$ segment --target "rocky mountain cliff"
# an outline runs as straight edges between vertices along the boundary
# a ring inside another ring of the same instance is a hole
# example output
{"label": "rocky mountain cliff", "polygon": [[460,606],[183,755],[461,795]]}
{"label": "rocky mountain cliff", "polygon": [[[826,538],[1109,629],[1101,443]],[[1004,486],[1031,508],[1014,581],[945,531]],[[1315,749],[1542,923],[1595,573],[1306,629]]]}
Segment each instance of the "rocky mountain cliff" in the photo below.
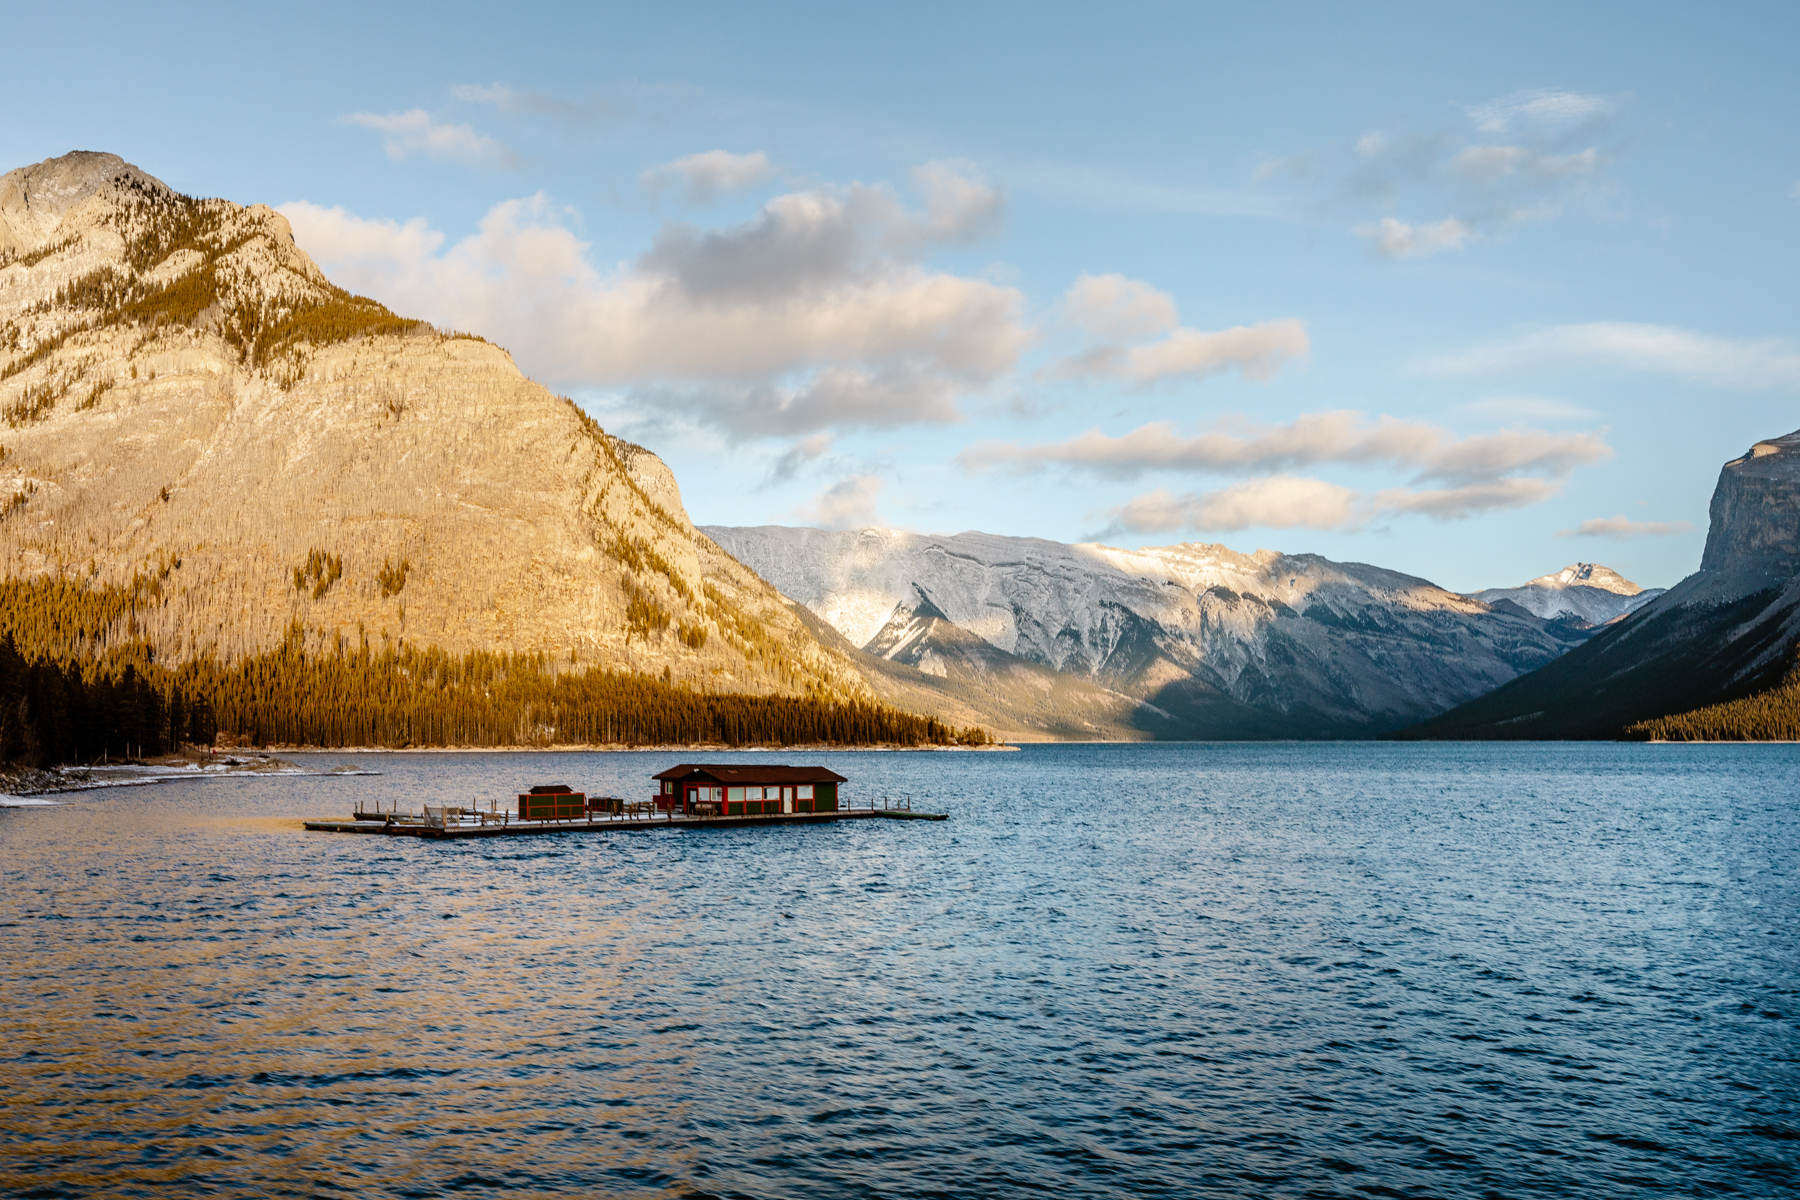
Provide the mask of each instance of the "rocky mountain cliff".
{"label": "rocky mountain cliff", "polygon": [[[1307,555],[1241,554],[1220,546],[1193,544],[1137,551],[972,533],[935,537],[888,530],[841,532],[779,527],[704,529],[715,541],[869,653],[912,663],[965,696],[977,698],[994,688],[995,672],[980,661],[985,653],[1051,670],[1063,679],[1137,701],[1135,709],[1092,719],[1096,727],[1123,719],[1130,733],[1170,737],[1352,736],[1398,727],[1483,693],[1556,657],[1586,636],[1575,627],[1493,607],[1396,572]],[[1065,716],[1079,726],[1078,702],[1068,697]]]}
{"label": "rocky mountain cliff", "polygon": [[1512,603],[1541,618],[1548,620],[1569,620],[1585,627],[1605,625],[1641,607],[1662,594],[1663,589],[1644,589],[1605,566],[1591,563],[1575,563],[1553,573],[1533,579],[1518,587],[1485,589],[1471,594],[1474,598],[1490,605]]}
{"label": "rocky mountain cliff", "polygon": [[506,352],[474,336],[444,333],[333,286],[293,240],[287,222],[270,208],[186,197],[114,155],[77,153],[0,175],[0,557],[7,577],[125,590],[133,603],[105,629],[78,631],[90,643],[145,638],[162,661],[259,654],[299,635],[307,647],[408,644],[452,652],[522,651],[552,663],[632,669],[705,690],[866,697],[868,685],[843,653],[822,646],[780,596],[689,524],[673,475],[652,453],[609,436],[572,404],[523,377]]}
{"label": "rocky mountain cliff", "polygon": [[1724,465],[1710,505],[1709,532],[1699,573],[1712,578],[1713,586],[1744,593],[1785,585],[1800,574],[1800,431],[1778,438],[1756,443],[1746,454]]}
{"label": "rocky mountain cliff", "polygon": [[1800,646],[1800,431],[1756,445],[1723,466],[1712,502],[1709,532],[1700,570],[1566,656],[1411,732],[1428,737],[1615,737],[1635,723],[1770,691],[1780,686]]}

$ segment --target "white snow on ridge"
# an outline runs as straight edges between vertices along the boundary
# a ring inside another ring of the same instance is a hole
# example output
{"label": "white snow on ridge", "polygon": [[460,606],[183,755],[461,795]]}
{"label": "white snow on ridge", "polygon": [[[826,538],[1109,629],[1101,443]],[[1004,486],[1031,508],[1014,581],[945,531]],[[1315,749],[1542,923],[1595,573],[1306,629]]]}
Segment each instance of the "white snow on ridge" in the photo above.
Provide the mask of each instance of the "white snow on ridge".
{"label": "white snow on ridge", "polygon": [[[867,646],[901,604],[912,604],[916,586],[953,622],[999,648],[1059,669],[1099,664],[1117,642],[1120,609],[1214,652],[1208,656],[1225,668],[1257,639],[1257,627],[1282,605],[1299,614],[1320,603],[1341,616],[1370,609],[1480,614],[1485,605],[1412,576],[1365,565],[1336,563],[1313,555],[1288,556],[1267,549],[1246,555],[1219,545],[1197,543],[1135,550],[970,532],[929,536],[888,529],[842,531],[766,526],[703,528],[728,552],[748,564],[784,594],[811,609],[857,646]],[[1261,602],[1248,612],[1240,599]],[[1237,652],[1217,653],[1229,642]]]}
{"label": "white snow on ridge", "polygon": [[1556,572],[1533,579],[1518,587],[1488,589],[1474,593],[1475,598],[1490,604],[1509,601],[1544,619],[1574,619],[1586,625],[1604,625],[1640,608],[1663,593],[1662,589],[1644,589],[1605,566],[1589,563],[1574,563]]}
{"label": "white snow on ridge", "polygon": [[1221,697],[1304,731],[1405,724],[1490,690],[1566,650],[1579,637],[1514,609],[1502,610],[1413,576],[1364,564],[1262,550],[1247,554],[1204,542],[1134,550],[969,532],[931,536],[887,529],[841,531],[767,526],[701,528],[723,548],[856,644],[877,654],[928,657],[935,651],[909,621],[925,602],[959,628],[1018,658],[1158,704],[1185,705],[1197,732],[1219,728]]}

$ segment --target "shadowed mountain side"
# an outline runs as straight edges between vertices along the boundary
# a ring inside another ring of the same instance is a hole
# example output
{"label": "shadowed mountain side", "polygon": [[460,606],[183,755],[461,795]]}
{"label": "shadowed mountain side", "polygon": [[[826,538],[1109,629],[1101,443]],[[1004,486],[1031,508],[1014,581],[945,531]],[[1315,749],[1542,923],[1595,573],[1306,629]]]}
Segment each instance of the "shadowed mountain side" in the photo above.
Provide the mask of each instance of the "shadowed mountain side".
{"label": "shadowed mountain side", "polygon": [[[1800,433],[1757,443],[1748,453],[1723,465],[1710,508],[1711,524],[1700,570],[1565,656],[1482,697],[1407,731],[1404,736],[1427,738],[1584,738],[1621,736],[1637,723],[1782,689],[1800,639]],[[1781,723],[1759,720],[1756,728],[1773,729]]]}
{"label": "shadowed mountain side", "polygon": [[937,622],[917,644],[922,656],[931,655],[935,670],[929,674],[914,663],[887,658],[854,647],[822,619],[796,603],[794,613],[824,646],[851,657],[882,702],[959,727],[981,725],[1010,741],[1082,740],[1138,740],[1181,736],[1182,721],[1151,704],[1063,674],[999,650],[949,622]]}
{"label": "shadowed mountain side", "polygon": [[1752,694],[1781,683],[1786,664],[1779,653],[1791,644],[1792,601],[1764,591],[1721,606],[1701,610],[1649,609],[1625,618],[1561,658],[1482,697],[1397,735],[1409,739],[1572,739],[1617,737],[1636,722]]}
{"label": "shadowed mountain side", "polygon": [[770,526],[703,530],[799,603],[867,650],[932,670],[971,707],[983,707],[994,654],[1145,704],[1130,729],[1173,738],[1366,737],[1400,728],[1485,692],[1557,656],[1590,634],[1572,622],[1543,620],[1512,603],[1496,608],[1405,574],[1372,566],[1264,550],[1248,555],[1204,543],[1133,550],[976,533],[929,535],[892,530],[833,531]]}

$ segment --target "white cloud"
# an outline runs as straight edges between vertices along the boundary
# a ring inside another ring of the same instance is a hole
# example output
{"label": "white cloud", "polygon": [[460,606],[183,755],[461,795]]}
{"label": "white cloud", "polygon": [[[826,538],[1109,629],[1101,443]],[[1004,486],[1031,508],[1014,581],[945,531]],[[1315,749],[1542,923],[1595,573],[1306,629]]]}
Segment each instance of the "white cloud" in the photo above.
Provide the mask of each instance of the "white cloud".
{"label": "white cloud", "polygon": [[1152,336],[1174,328],[1178,323],[1177,307],[1171,295],[1145,283],[1117,274],[1093,275],[1084,273],[1070,286],[1062,301],[1062,309],[1066,317],[1093,337],[1117,341]]}
{"label": "white cloud", "polygon": [[1566,90],[1541,88],[1523,90],[1467,108],[1468,116],[1483,133],[1501,134],[1517,128],[1533,126],[1557,130],[1599,121],[1615,112],[1616,104],[1608,98]]}
{"label": "white cloud", "polygon": [[1450,161],[1451,169],[1471,183],[1492,186],[1512,176],[1528,175],[1547,181],[1593,175],[1601,164],[1601,154],[1595,146],[1576,152],[1552,154],[1516,145],[1479,145],[1463,148]]}
{"label": "white cloud", "polygon": [[1444,520],[1464,519],[1486,511],[1524,507],[1549,499],[1560,491],[1561,483],[1557,480],[1526,476],[1483,480],[1448,488],[1419,490],[1385,489],[1375,494],[1370,506],[1375,513],[1413,513]]}
{"label": "white cloud", "polygon": [[821,432],[806,436],[793,443],[772,462],[766,483],[773,484],[786,480],[800,471],[823,458],[832,448],[835,439],[831,433]]}
{"label": "white cloud", "polygon": [[403,223],[382,219],[371,220],[355,216],[342,207],[327,208],[302,201],[291,201],[280,206],[304,248],[315,247],[329,255],[334,262],[350,261],[404,263],[429,257],[437,252],[445,240],[443,233],[430,228],[421,216]]}
{"label": "white cloud", "polygon": [[[1403,259],[1457,251],[1527,223],[1557,217],[1570,202],[1604,195],[1607,123],[1616,108],[1613,100],[1565,90],[1522,91],[1466,110],[1474,128],[1417,133],[1385,130],[1368,131],[1348,144],[1264,161],[1255,171],[1256,182],[1284,184],[1308,192],[1316,209],[1340,214],[1348,228],[1388,259]],[[1442,219],[1414,223],[1397,214],[1404,210],[1444,212]]]}
{"label": "white cloud", "polygon": [[680,158],[648,169],[640,177],[640,183],[647,191],[657,195],[673,190],[679,191],[688,204],[705,204],[764,182],[773,175],[773,167],[766,152],[736,153],[723,150],[712,150]]}
{"label": "white cloud", "polygon": [[451,243],[421,222],[380,221],[304,203],[286,206],[298,240],[339,282],[442,325],[477,332],[511,349],[529,372],[569,386],[626,388],[688,411],[723,428],[788,434],[851,426],[956,419],[956,397],[991,383],[1012,368],[1032,336],[1021,292],[991,282],[930,269],[918,260],[922,231],[936,227],[936,217],[902,205],[886,188],[857,186],[776,196],[749,222],[715,231],[671,225],[638,261],[600,269],[559,211],[542,194],[494,205],[473,234]]}
{"label": "white cloud", "polygon": [[1112,511],[1113,530],[1137,533],[1168,533],[1183,530],[1230,532],[1253,527],[1335,529],[1359,522],[1356,493],[1351,489],[1319,480],[1284,476],[1270,476],[1203,493],[1176,494],[1160,489],[1138,497]]}
{"label": "white cloud", "polygon": [[855,529],[881,526],[877,505],[884,482],[877,475],[864,474],[845,478],[826,490],[813,500],[797,509],[795,515],[807,523],[831,529]]}
{"label": "white cloud", "polygon": [[1557,398],[1535,395],[1506,394],[1487,397],[1463,404],[1460,410],[1472,416],[1497,421],[1574,422],[1595,420],[1598,415],[1594,409]]}
{"label": "white cloud", "polygon": [[1389,258],[1420,257],[1460,248],[1475,236],[1473,230],[1463,220],[1452,217],[1429,223],[1411,224],[1392,217],[1385,217],[1376,223],[1359,226],[1356,232],[1371,242],[1378,253]]}
{"label": "white cloud", "polygon": [[1451,159],[1452,170],[1486,181],[1514,173],[1531,157],[1530,152],[1519,146],[1507,145],[1467,146]]}
{"label": "white cloud", "polygon": [[1530,160],[1530,168],[1540,175],[1551,177],[1570,177],[1592,175],[1597,171],[1601,161],[1599,151],[1592,146],[1581,151],[1560,155],[1539,155]]}
{"label": "white cloud", "polygon": [[385,151],[391,159],[401,160],[415,156],[479,167],[505,167],[515,165],[518,158],[508,147],[466,125],[438,122],[425,109],[414,109],[389,114],[355,113],[342,117],[342,123],[372,130],[381,134]]}
{"label": "white cloud", "polygon": [[1290,318],[1216,331],[1176,328],[1159,341],[1131,347],[1102,346],[1065,359],[1056,370],[1062,376],[1112,378],[1143,387],[1173,379],[1203,377],[1235,369],[1255,380],[1271,377],[1286,361],[1307,356],[1309,342],[1304,322]]}
{"label": "white cloud", "polygon": [[741,388],[642,389],[635,395],[645,406],[680,409],[730,432],[754,436],[789,436],[831,429],[890,428],[921,424],[946,424],[961,421],[956,382],[941,372],[895,368],[876,370],[853,367],[831,367],[819,370],[797,384],[763,383]]}
{"label": "white cloud", "polygon": [[1062,442],[1040,445],[991,442],[971,447],[959,460],[972,469],[1004,467],[1030,471],[1058,465],[1109,478],[1134,478],[1151,471],[1246,474],[1325,465],[1382,465],[1403,469],[1417,479],[1460,485],[1488,482],[1519,473],[1559,475],[1610,456],[1611,451],[1599,434],[1513,430],[1459,437],[1440,427],[1383,416],[1373,421],[1353,410],[1305,414],[1284,425],[1223,428],[1185,436],[1170,422],[1152,422],[1117,437],[1092,430]]}
{"label": "white cloud", "polygon": [[913,185],[925,201],[925,218],[912,235],[926,245],[955,245],[969,242],[990,231],[1002,218],[1005,200],[1003,192],[983,178],[970,163],[961,161],[945,160],[923,164],[912,171]]}
{"label": "white cloud", "polygon": [[486,105],[511,116],[549,117],[571,125],[586,125],[603,120],[619,118],[632,109],[629,99],[619,96],[591,96],[581,99],[570,99],[540,90],[516,88],[500,82],[487,84],[464,84],[451,87],[452,97],[465,103]]}
{"label": "white cloud", "polygon": [[1538,367],[1593,364],[1669,375],[1704,383],[1748,389],[1788,390],[1800,387],[1800,350],[1785,339],[1744,339],[1720,337],[1669,326],[1623,322],[1596,322],[1555,326],[1526,333],[1430,360],[1422,366],[1427,373],[1450,376],[1488,375]]}
{"label": "white cloud", "polygon": [[488,85],[478,85],[466,84],[453,86],[450,91],[456,99],[471,103],[489,104],[502,109],[514,108],[519,104],[520,94],[509,86],[496,82]]}
{"label": "white cloud", "polygon": [[1624,538],[1644,536],[1649,537],[1669,536],[1687,531],[1692,528],[1691,523],[1686,521],[1661,522],[1655,521],[1638,521],[1621,515],[1613,517],[1593,518],[1582,521],[1575,528],[1558,531],[1557,537],[1581,537],[1586,536]]}
{"label": "white cloud", "polygon": [[[1054,377],[1115,379],[1144,388],[1171,379],[1203,377],[1235,369],[1256,380],[1270,377],[1289,359],[1304,357],[1310,349],[1305,323],[1291,318],[1208,332],[1180,326],[1177,306],[1170,295],[1143,282],[1117,274],[1083,274],[1069,287],[1060,305],[1062,316],[1098,343],[1057,363],[1049,372]],[[1132,346],[1123,343],[1160,334],[1159,339]]]}
{"label": "white cloud", "polygon": [[1527,506],[1549,498],[1560,490],[1559,482],[1535,478],[1513,478],[1431,490],[1386,489],[1369,494],[1325,480],[1274,474],[1211,491],[1180,494],[1161,489],[1141,495],[1109,512],[1113,522],[1101,537],[1119,533],[1232,532],[1255,527],[1330,530],[1360,529],[1377,520],[1396,515],[1420,515],[1439,520],[1462,520],[1490,511]]}
{"label": "white cloud", "polygon": [[1577,467],[1610,458],[1612,450],[1597,433],[1559,433],[1517,429],[1460,438],[1445,438],[1420,458],[1418,478],[1475,484],[1503,481],[1499,477],[1525,472],[1562,476]]}

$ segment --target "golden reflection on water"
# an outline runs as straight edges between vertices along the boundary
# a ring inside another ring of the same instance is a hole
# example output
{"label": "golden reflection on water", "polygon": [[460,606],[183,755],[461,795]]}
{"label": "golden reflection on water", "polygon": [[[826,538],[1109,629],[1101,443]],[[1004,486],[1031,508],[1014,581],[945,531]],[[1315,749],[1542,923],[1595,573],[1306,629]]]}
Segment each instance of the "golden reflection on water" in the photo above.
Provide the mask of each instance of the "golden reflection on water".
{"label": "golden reflection on water", "polygon": [[[39,854],[35,892],[9,891],[0,902],[0,932],[9,992],[30,1002],[9,1008],[0,1089],[7,1101],[0,1165],[56,1164],[47,1174],[72,1195],[216,1175],[240,1185],[320,1177],[354,1189],[357,1176],[403,1192],[405,1183],[538,1173],[548,1155],[578,1177],[621,1173],[641,1195],[685,1191],[689,1154],[678,1142],[623,1138],[560,1110],[577,1089],[591,1110],[636,1113],[656,1097],[669,1121],[686,1120],[692,1062],[691,1030],[656,1031],[667,1015],[641,1016],[621,1002],[620,975],[644,972],[642,945],[655,940],[659,902],[595,896],[578,887],[547,891],[531,872],[516,876],[482,856],[319,841],[290,817],[159,811],[92,804],[106,819],[71,839],[48,823],[9,851]],[[616,1063],[592,1058],[584,1048],[622,1021],[642,1050]]]}

